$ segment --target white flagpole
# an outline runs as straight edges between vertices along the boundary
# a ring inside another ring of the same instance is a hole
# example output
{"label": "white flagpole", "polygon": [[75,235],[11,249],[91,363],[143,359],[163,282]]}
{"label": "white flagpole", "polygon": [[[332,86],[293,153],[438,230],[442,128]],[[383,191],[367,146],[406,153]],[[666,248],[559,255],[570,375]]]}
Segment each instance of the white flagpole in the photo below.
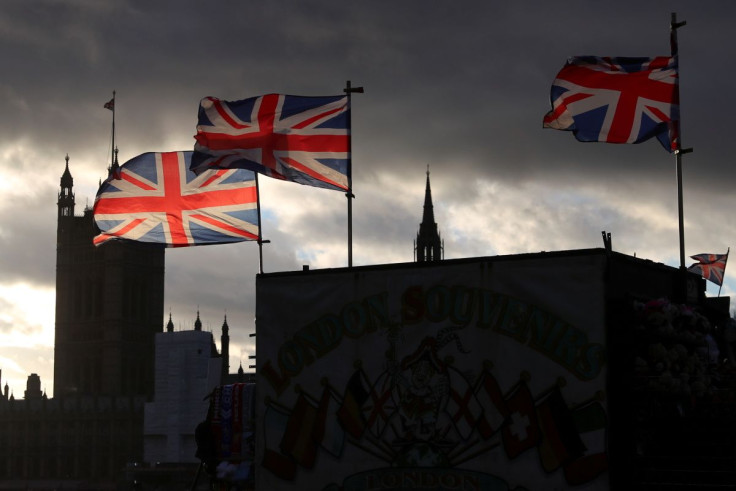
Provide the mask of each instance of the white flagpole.
{"label": "white flagpole", "polygon": [[352,191],[352,139],[351,116],[351,93],[363,93],[364,91],[363,87],[351,87],[351,83],[349,79],[344,90],[348,98],[348,119],[347,124],[349,140],[348,147],[349,162],[347,180],[348,178],[348,189],[345,195],[347,199],[348,211],[348,267],[352,267],[352,201],[355,197]]}

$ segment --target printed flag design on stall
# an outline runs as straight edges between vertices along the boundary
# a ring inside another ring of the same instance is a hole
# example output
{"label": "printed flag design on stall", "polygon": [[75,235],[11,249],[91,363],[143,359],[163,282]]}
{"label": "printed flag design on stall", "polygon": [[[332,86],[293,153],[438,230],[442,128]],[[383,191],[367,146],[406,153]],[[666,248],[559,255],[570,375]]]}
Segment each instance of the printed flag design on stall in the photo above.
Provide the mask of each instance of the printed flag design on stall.
{"label": "printed flag design on stall", "polygon": [[534,401],[526,382],[522,380],[513,388],[506,398],[506,405],[509,415],[502,431],[503,444],[508,457],[512,460],[525,451],[534,447],[539,443],[541,436],[535,409]]}
{"label": "printed flag design on stall", "polygon": [[198,173],[210,168],[245,168],[276,178],[311,186],[340,190],[349,190],[351,181],[350,154],[349,109],[347,96],[308,97],[277,94],[269,94],[238,101],[225,101],[212,97],[203,98],[200,103],[194,158],[190,168]]}
{"label": "printed flag design on stall", "polygon": [[537,403],[537,414],[542,437],[538,449],[540,459],[542,466],[547,473],[552,472],[565,463],[582,455],[585,449],[574,422],[572,413],[565,402],[559,387],[555,386],[551,391],[543,396]]}
{"label": "printed flag design on stall", "polygon": [[94,219],[101,233],[93,239],[97,246],[111,239],[125,239],[177,247],[225,243],[259,239],[259,230],[255,173],[242,169],[212,169],[197,175],[189,170],[192,152],[169,152],[165,153],[145,153],[130,160],[121,166],[118,173],[107,179],[100,187],[94,204]]}
{"label": "printed flag design on stall", "polygon": [[319,443],[315,437],[314,431],[318,420],[318,408],[313,405],[307,398],[304,393],[300,393],[290,415],[285,432],[281,441],[280,448],[283,453],[290,456],[301,466],[308,469],[312,468],[315,462]]}
{"label": "printed flag design on stall", "polygon": [[458,371],[453,369],[448,371],[450,378],[451,387],[446,409],[449,414],[456,429],[463,439],[467,440],[471,435],[483,414],[483,407],[477,398],[472,387]]}
{"label": "printed flag design on stall", "polygon": [[336,414],[339,407],[338,402],[331,392],[330,388],[326,386],[320,399],[314,430],[314,440],[327,452],[335,457],[339,458],[343,452],[345,440],[345,433],[340,425]]}
{"label": "printed flag design on stall", "polygon": [[505,420],[508,415],[508,411],[502,390],[494,376],[490,373],[488,369],[484,369],[480,379],[476,388],[476,395],[483,409],[483,413],[478,422],[478,428],[479,432],[484,439],[488,439],[499,430],[501,429]]}
{"label": "printed flag design on stall", "polygon": [[586,142],[637,143],[656,137],[668,152],[673,152],[679,148],[678,136],[679,106],[677,57],[634,58],[581,56],[570,58],[554,80],[551,90],[552,109],[544,116],[543,127],[572,131],[577,140]]}
{"label": "printed flag design on stall", "polygon": [[297,469],[297,463],[292,457],[281,452],[279,448],[281,440],[286,432],[290,418],[289,414],[273,407],[272,405],[268,405],[264,416],[263,429],[263,435],[265,447],[262,462],[262,466],[278,477],[285,480],[293,480],[296,475]]}
{"label": "printed flag design on stall", "polygon": [[344,394],[342,403],[336,413],[339,421],[345,432],[358,440],[362,436],[367,426],[367,419],[363,412],[363,406],[368,401],[371,396],[372,387],[370,382],[362,369],[357,369],[350,378],[347,383]]}
{"label": "printed flag design on stall", "polygon": [[728,252],[725,254],[699,254],[690,257],[698,262],[691,265],[687,270],[700,275],[707,280],[721,286],[724,278],[726,265],[728,257]]}
{"label": "printed flag design on stall", "polygon": [[572,415],[575,426],[585,447],[583,454],[563,466],[565,477],[569,485],[579,485],[593,480],[608,469],[608,464],[606,434],[607,420],[605,410],[600,402],[595,399],[572,410]]}

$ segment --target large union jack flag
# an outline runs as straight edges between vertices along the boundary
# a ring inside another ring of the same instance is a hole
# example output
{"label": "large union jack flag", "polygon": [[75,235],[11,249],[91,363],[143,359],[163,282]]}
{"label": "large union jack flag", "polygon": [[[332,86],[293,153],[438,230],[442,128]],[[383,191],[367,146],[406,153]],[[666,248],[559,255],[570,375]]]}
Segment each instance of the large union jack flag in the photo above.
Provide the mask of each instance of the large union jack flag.
{"label": "large union jack flag", "polygon": [[689,267],[687,270],[701,275],[706,279],[720,286],[722,285],[725,273],[725,270],[728,257],[728,252],[725,254],[699,254],[690,257],[698,262]]}
{"label": "large union jack flag", "polygon": [[121,165],[118,177],[110,177],[101,186],[97,194],[94,207],[94,219],[101,233],[92,240],[96,246],[112,239],[123,239],[162,244],[173,247],[226,243],[247,240],[258,240],[259,230],[255,173],[242,169],[211,169],[196,175],[189,169],[192,152],[170,152],[166,153],[144,153]]}
{"label": "large union jack flag", "polygon": [[348,96],[309,97],[274,94],[269,94],[232,102],[207,97],[201,100],[192,168],[196,173],[211,168],[245,168],[276,178],[312,186],[340,190],[349,190],[351,183]]}
{"label": "large union jack flag", "polygon": [[552,110],[544,116],[543,127],[572,131],[577,140],[616,143],[639,143],[655,136],[668,152],[679,150],[679,102],[677,57],[636,58],[583,56],[570,58],[554,80],[551,91]]}

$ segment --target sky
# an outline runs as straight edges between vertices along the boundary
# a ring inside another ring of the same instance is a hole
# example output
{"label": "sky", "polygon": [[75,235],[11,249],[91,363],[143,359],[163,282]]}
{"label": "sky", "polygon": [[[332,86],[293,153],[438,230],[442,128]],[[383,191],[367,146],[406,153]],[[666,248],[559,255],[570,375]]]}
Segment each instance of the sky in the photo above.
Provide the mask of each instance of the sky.
{"label": "sky", "polygon": [[[0,15],[0,108],[0,382],[21,398],[29,373],[38,373],[47,395],[53,395],[56,200],[67,154],[79,213],[92,204],[110,161],[112,113],[103,107],[116,90],[116,142],[121,163],[145,152],[192,150],[200,99],[207,96],[237,100],[273,92],[297,95],[340,95],[348,80],[366,91],[352,98],[353,201],[353,264],[357,266],[413,261],[413,243],[421,220],[427,167],[430,171],[434,211],[448,259],[602,247],[601,231],[611,232],[613,250],[677,267],[679,260],[676,160],[655,139],[634,146],[577,142],[571,133],[541,128],[553,79],[570,55],[647,56],[669,55],[669,24],[672,11],[688,24],[679,30],[682,145],[695,150],[683,157],[683,194],[686,255],[726,252],[736,239],[732,209],[736,172],[728,146],[736,133],[734,81],[736,46],[731,33],[736,3],[727,1],[693,2],[486,1],[427,1],[225,0],[205,4],[191,0],[66,0],[6,0]],[[170,313],[177,330],[192,329],[198,310],[204,327],[218,338],[225,315],[231,330],[230,367],[252,364],[258,245],[247,243],[166,250],[165,323]],[[262,178],[261,191],[264,272],[347,267],[347,207],[344,193]],[[727,269],[721,296],[731,296],[736,288],[736,277]],[[718,286],[708,283],[707,296],[719,296]]]}

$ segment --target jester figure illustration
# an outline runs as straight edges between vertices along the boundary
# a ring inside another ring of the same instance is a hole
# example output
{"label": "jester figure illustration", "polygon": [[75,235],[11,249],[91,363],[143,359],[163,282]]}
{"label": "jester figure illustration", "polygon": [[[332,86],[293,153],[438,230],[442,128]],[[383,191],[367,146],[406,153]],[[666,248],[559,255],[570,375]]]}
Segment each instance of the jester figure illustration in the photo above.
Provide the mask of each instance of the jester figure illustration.
{"label": "jester figure illustration", "polygon": [[360,359],[356,361],[353,372],[343,390],[331,385],[327,379],[322,379],[322,395],[315,397],[302,388],[293,407],[283,406],[273,400],[266,401],[264,468],[283,480],[295,481],[299,468],[313,469],[321,451],[339,460],[348,445],[384,462],[387,466],[370,472],[407,469],[452,469],[457,473],[467,472],[461,466],[491,452],[498,456],[502,454],[510,462],[532,450],[537,449],[540,470],[549,475],[564,472],[564,480],[571,485],[590,482],[607,469],[605,408],[597,397],[571,407],[565,402],[559,383],[547,388],[535,397],[529,387],[529,374],[524,372],[515,383],[503,390],[492,373],[492,364],[488,359],[480,366],[465,366],[462,362],[471,351],[464,348],[459,336],[463,326],[441,327],[434,336],[426,336],[419,342],[404,342],[399,326],[385,331],[388,347],[380,372],[366,373]]}

